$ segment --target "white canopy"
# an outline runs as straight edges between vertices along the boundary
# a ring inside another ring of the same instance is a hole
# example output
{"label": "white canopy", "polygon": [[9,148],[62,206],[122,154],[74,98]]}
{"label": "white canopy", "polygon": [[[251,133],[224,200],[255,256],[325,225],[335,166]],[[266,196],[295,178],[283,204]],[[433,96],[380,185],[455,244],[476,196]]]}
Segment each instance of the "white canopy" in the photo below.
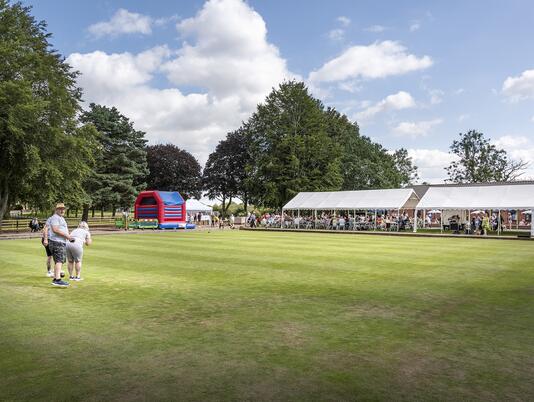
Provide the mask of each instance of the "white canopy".
{"label": "white canopy", "polygon": [[189,199],[187,200],[186,201],[186,212],[189,213],[204,212],[211,213],[213,209],[211,207],[204,204],[198,200],[194,199]]}
{"label": "white canopy", "polygon": [[321,192],[302,192],[298,194],[283,207],[284,210],[295,210],[299,209],[306,210],[335,210],[388,209],[415,208],[419,199],[412,188],[400,189],[365,190],[353,191]]}
{"label": "white canopy", "polygon": [[445,209],[529,209],[534,206],[534,185],[530,184],[523,185],[474,186],[466,187],[430,187],[422,198],[417,207],[419,209],[430,209],[434,208]]}

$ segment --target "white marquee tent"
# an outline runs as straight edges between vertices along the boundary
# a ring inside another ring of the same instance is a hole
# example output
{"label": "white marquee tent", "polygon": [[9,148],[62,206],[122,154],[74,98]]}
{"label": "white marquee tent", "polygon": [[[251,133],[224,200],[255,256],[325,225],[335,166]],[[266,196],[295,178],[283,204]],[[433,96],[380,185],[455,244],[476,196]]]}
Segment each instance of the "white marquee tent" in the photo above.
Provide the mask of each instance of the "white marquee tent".
{"label": "white marquee tent", "polygon": [[[452,210],[472,210],[476,209],[500,211],[513,209],[517,210],[524,209],[532,209],[534,206],[534,184],[525,184],[521,185],[478,186],[460,187],[430,187],[421,199],[417,206],[417,210],[429,209]],[[531,233],[534,237],[534,227],[531,223]]]}
{"label": "white marquee tent", "polygon": [[318,192],[303,192],[299,193],[283,207],[283,210],[383,210],[414,209],[419,201],[418,197],[412,189],[406,188],[404,189],[364,190],[354,191]]}
{"label": "white marquee tent", "polygon": [[198,200],[194,199],[190,199],[186,200],[186,211],[188,215],[200,212],[209,214],[213,211],[212,207],[209,206],[204,204]]}

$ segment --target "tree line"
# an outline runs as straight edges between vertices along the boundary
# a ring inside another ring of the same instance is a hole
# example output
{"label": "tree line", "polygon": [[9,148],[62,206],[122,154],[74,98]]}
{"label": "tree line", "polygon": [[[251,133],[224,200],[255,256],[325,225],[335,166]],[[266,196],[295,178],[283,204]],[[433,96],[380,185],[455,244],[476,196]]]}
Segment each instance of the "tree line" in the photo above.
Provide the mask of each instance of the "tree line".
{"label": "tree line", "polygon": [[[210,154],[203,170],[194,155],[171,144],[147,145],[146,133],[135,129],[134,124],[116,108],[91,103],[88,108],[82,110],[82,90],[76,86],[77,74],[51,46],[45,22],[34,20],[29,7],[0,0],[0,88],[0,220],[16,202],[44,211],[59,200],[83,211],[86,219],[90,209],[130,208],[139,191],[147,188],[180,191],[185,198],[206,196],[221,200],[223,215],[235,199],[241,199],[246,210],[248,203],[277,210],[300,191],[324,191],[403,187],[418,180],[417,168],[405,149],[390,151],[360,133],[358,124],[312,96],[303,82],[287,81],[275,88],[238,129],[227,134]],[[496,148],[480,133],[470,130],[451,145],[451,152],[459,157],[446,169],[452,182],[474,182],[516,180],[527,166],[524,162],[510,160],[504,151]]]}

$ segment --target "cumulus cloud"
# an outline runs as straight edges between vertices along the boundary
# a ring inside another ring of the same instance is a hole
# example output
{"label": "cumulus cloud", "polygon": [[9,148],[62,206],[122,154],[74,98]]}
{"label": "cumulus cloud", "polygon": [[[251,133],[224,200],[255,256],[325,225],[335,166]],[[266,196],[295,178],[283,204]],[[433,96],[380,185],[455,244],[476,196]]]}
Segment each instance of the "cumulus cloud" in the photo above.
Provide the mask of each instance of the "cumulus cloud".
{"label": "cumulus cloud", "polygon": [[436,149],[408,149],[408,155],[412,158],[415,165],[418,166],[418,171],[421,182],[436,183],[444,182],[447,177],[445,169],[453,161],[458,158],[456,156],[444,151]]}
{"label": "cumulus cloud", "polygon": [[405,136],[413,138],[422,137],[428,135],[429,131],[436,126],[442,123],[444,121],[441,119],[433,119],[433,120],[414,122],[400,122],[397,126],[393,128],[394,133],[400,136]]}
{"label": "cumulus cloud", "polygon": [[425,69],[432,65],[432,59],[428,56],[418,57],[414,55],[407,53],[407,49],[399,43],[394,41],[384,41],[382,42],[377,42],[367,46],[352,46],[345,51],[339,56],[327,62],[319,69],[310,73],[309,77],[309,81],[313,83],[343,81],[348,79],[367,78],[383,78],[388,76],[399,75],[414,71]]}
{"label": "cumulus cloud", "polygon": [[123,34],[131,34],[135,33],[147,35],[152,33],[152,27],[153,21],[151,17],[129,11],[125,9],[119,9],[111,18],[109,21],[99,22],[89,26],[88,31],[94,36],[98,38],[109,35],[112,36],[117,36]]}
{"label": "cumulus cloud", "polygon": [[508,77],[504,82],[502,88],[502,93],[509,98],[513,102],[530,98],[534,98],[534,69],[530,70],[525,70],[520,76],[514,77]]}
{"label": "cumulus cloud", "polygon": [[[283,80],[294,76],[287,69],[285,60],[280,56],[278,49],[267,41],[265,23],[260,15],[244,2],[237,0],[213,0],[207,2],[195,16],[184,20],[177,24],[177,28],[185,41],[180,49],[172,50],[165,46],[158,46],[138,54],[125,53],[109,54],[99,51],[84,54],[74,53],[66,60],[81,73],[78,83],[84,90],[84,100],[116,107],[135,122],[136,128],[146,131],[150,142],[171,142],[192,152],[203,162],[218,142],[227,132],[238,128],[242,121],[247,119],[260,101]],[[154,78],[165,74],[171,84],[166,88],[156,87],[153,83]],[[183,87],[187,87],[190,93],[184,93]]]}
{"label": "cumulus cloud", "polygon": [[162,67],[171,82],[177,85],[193,85],[207,89],[214,97],[238,96],[247,110],[256,106],[272,88],[285,79],[295,77],[287,69],[286,61],[280,56],[278,48],[267,41],[267,30],[264,19],[245,3],[239,0],[213,0],[206,3],[202,9],[195,17],[186,19],[177,24],[177,28],[183,37],[192,42],[186,41],[175,59],[165,63]]}
{"label": "cumulus cloud", "polygon": [[404,91],[400,91],[395,94],[390,95],[373,105],[368,107],[364,110],[356,114],[356,120],[365,120],[370,118],[381,112],[389,110],[398,110],[415,107],[416,103],[410,93]]}

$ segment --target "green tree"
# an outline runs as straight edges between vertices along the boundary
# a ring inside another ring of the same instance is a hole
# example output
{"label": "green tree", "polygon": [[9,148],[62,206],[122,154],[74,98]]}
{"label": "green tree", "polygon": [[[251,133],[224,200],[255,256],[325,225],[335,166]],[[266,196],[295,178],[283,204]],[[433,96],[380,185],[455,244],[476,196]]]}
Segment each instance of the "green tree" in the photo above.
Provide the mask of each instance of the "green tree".
{"label": "green tree", "polygon": [[76,73],[50,45],[45,21],[37,22],[30,14],[30,8],[17,3],[11,4],[4,0],[0,0],[0,212],[0,220],[4,217],[10,205],[16,202],[29,203],[35,206],[46,208],[60,199],[79,203],[86,195],[79,184],[89,172],[92,159],[91,148],[94,132],[91,127],[79,128],[76,121],[76,114],[79,109],[80,89],[76,87]]}
{"label": "green tree", "polygon": [[280,208],[300,191],[317,191],[336,190],[341,187],[343,179],[341,172],[341,149],[328,134],[321,102],[311,96],[303,82],[288,81],[282,84],[268,95],[264,103],[259,105],[256,111],[247,124],[247,132],[250,137],[251,158],[254,162],[249,168],[251,188],[251,198],[256,205]]}
{"label": "green tree", "polygon": [[235,151],[232,146],[231,135],[230,140],[226,139],[219,142],[214,152],[210,154],[206,163],[203,174],[203,185],[207,196],[211,199],[217,199],[221,201],[221,212],[223,216],[226,216],[227,211],[232,202],[232,199],[238,196],[239,192],[239,180],[236,165]]}
{"label": "green tree", "polygon": [[202,191],[202,184],[201,167],[195,157],[188,152],[170,144],[164,145],[155,145],[146,147],[147,155],[147,160],[149,173],[147,177],[147,188],[168,191],[179,191],[186,199],[191,198],[200,198]]}
{"label": "green tree", "polygon": [[455,183],[477,183],[497,181],[512,181],[516,180],[523,174],[528,164],[527,162],[510,160],[505,150],[499,149],[483,136],[484,134],[475,130],[471,130],[464,134],[460,133],[460,139],[454,141],[450,147],[450,152],[458,158],[452,162],[446,169],[449,177],[448,180]]}
{"label": "green tree", "polygon": [[92,124],[99,131],[100,151],[94,173],[89,177],[85,184],[87,191],[91,196],[91,203],[84,206],[83,218],[87,217],[89,206],[97,206],[101,208],[112,207],[113,213],[117,207],[127,208],[132,205],[138,193],[146,187],[145,179],[148,173],[145,146],[146,146],[145,133],[134,129],[132,122],[114,107],[108,107],[91,103],[89,109],[83,112],[80,118],[82,122]]}
{"label": "green tree", "polygon": [[358,124],[353,123],[344,115],[329,107],[325,112],[326,125],[328,134],[341,149],[341,170],[343,177],[342,190],[352,190],[382,188],[396,188],[408,184],[417,179],[417,167],[413,165],[412,160],[407,156],[407,151],[403,149],[390,153],[378,143],[374,143],[367,137],[360,135]]}

